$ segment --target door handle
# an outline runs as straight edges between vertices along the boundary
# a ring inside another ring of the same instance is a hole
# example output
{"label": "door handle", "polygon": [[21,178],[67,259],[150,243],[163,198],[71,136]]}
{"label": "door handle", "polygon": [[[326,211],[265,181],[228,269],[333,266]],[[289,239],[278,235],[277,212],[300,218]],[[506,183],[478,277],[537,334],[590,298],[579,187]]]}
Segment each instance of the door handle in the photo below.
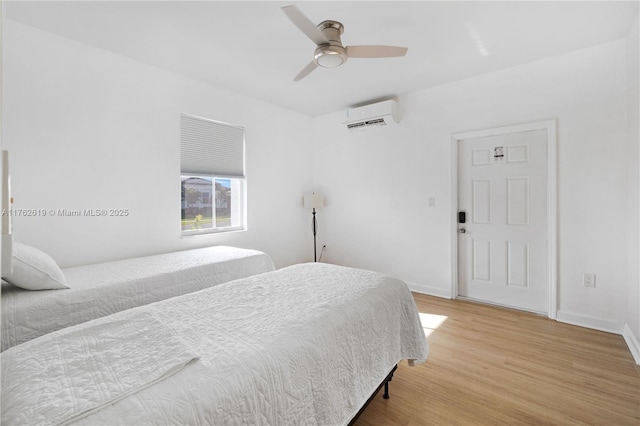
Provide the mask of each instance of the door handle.
{"label": "door handle", "polygon": [[458,233],[460,234],[464,234],[466,233],[466,229],[464,228],[460,228],[459,230],[458,228]]}

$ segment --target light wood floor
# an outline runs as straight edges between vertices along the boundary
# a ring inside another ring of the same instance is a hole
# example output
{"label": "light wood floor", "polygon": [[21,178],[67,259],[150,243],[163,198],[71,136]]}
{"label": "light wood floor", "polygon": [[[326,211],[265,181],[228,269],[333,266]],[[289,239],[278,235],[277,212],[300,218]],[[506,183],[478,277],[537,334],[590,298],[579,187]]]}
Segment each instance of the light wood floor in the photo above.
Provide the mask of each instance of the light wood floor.
{"label": "light wood floor", "polygon": [[419,312],[429,314],[426,320],[445,320],[429,334],[430,355],[427,363],[410,368],[403,360],[390,384],[390,399],[384,400],[379,392],[355,425],[601,425],[640,425],[640,366],[636,365],[622,336],[564,324],[533,314],[463,301],[455,301],[414,294]]}

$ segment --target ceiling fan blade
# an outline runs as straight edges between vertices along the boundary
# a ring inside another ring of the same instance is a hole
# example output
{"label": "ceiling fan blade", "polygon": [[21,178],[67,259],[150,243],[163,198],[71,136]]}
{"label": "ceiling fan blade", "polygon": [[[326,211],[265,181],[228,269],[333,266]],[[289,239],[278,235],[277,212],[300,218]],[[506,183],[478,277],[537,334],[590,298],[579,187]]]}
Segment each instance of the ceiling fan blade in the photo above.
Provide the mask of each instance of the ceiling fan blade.
{"label": "ceiling fan blade", "polygon": [[329,41],[323,33],[318,30],[316,25],[308,18],[294,5],[290,5],[281,8],[294,25],[299,29],[317,45],[329,43]]}
{"label": "ceiling fan blade", "polygon": [[312,61],[308,64],[295,76],[294,81],[298,81],[302,79],[312,72],[312,71],[316,69],[318,65],[313,61]]}
{"label": "ceiling fan blade", "polygon": [[408,48],[404,47],[377,45],[363,45],[359,46],[347,46],[346,49],[348,58],[374,58],[397,57],[405,56]]}

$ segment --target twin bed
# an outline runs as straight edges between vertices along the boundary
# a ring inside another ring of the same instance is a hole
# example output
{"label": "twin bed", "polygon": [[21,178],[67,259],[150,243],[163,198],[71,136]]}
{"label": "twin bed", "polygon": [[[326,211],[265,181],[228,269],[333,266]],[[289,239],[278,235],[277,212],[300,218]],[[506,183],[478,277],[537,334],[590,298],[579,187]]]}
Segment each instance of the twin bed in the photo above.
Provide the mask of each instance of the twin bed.
{"label": "twin bed", "polygon": [[[238,253],[213,269],[222,277],[215,284],[183,286],[178,297],[168,290],[181,285],[189,273],[168,266],[167,258],[148,269],[162,272],[155,278],[138,276],[136,266],[125,262],[102,269],[106,278],[116,269],[124,277],[134,273],[132,297],[137,307],[126,306],[123,300],[106,309],[86,309],[86,314],[32,340],[19,338],[0,355],[2,384],[2,424],[75,424],[98,425],[163,424],[286,425],[290,424],[329,425],[348,424],[403,358],[412,363],[426,360],[428,348],[412,295],[404,282],[374,272],[320,263],[300,264],[277,270],[257,252],[260,266],[229,266],[238,260]],[[37,303],[35,296],[10,296],[8,303],[3,285],[3,348],[5,331],[5,303],[13,308],[13,321],[5,332],[10,336],[25,336],[25,332],[13,332],[10,327],[28,328],[29,317],[15,313]],[[91,277],[84,271],[70,271],[67,283],[71,288]],[[147,291],[162,282],[164,296],[146,296]],[[266,269],[239,279],[232,270],[252,271]],[[191,274],[201,278],[211,273],[203,270]],[[74,311],[78,305],[71,303],[63,310]],[[88,290],[105,298],[108,292]],[[176,255],[191,258],[187,251]],[[73,294],[69,289],[54,292]],[[245,258],[241,264],[254,262]]]}
{"label": "twin bed", "polygon": [[275,270],[271,257],[261,251],[222,246],[210,247],[75,267],[62,270],[68,288],[53,290],[29,291],[2,281],[2,320],[2,350],[54,331],[124,310],[196,291],[236,279]]}

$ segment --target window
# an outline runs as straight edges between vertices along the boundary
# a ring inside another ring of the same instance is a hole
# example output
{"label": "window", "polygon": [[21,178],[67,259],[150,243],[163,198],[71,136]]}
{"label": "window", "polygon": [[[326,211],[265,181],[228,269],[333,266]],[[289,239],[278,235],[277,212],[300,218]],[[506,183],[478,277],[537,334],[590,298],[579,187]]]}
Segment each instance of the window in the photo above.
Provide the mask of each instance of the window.
{"label": "window", "polygon": [[181,114],[181,235],[192,235],[211,232],[220,232],[245,229],[244,128],[188,115]]}

